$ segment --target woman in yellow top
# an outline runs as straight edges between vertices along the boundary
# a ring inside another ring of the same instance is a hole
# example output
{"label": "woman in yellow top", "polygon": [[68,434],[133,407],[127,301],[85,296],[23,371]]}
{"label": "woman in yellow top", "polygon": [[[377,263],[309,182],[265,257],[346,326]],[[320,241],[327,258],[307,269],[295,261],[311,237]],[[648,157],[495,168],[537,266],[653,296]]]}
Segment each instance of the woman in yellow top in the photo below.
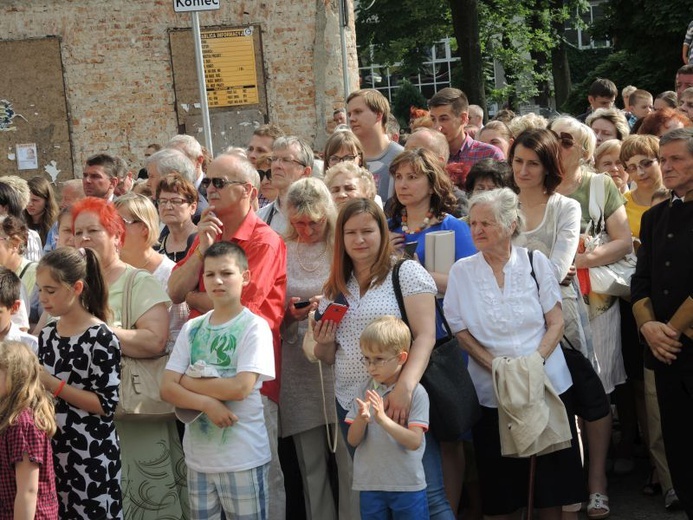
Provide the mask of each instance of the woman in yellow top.
{"label": "woman in yellow top", "polygon": [[662,174],[658,160],[659,152],[659,139],[651,135],[631,135],[624,140],[621,147],[620,160],[633,183],[636,187],[623,195],[627,198],[626,211],[630,228],[634,238],[639,239],[641,217],[644,212],[651,207],[655,193],[663,189]]}
{"label": "woman in yellow top", "polygon": [[[662,196],[666,197],[666,191],[663,185],[661,168],[658,160],[659,154],[659,139],[651,135],[631,135],[623,141],[620,154],[620,160],[636,187],[623,195],[627,200],[626,209],[629,225],[637,248],[639,242],[640,226],[642,215],[652,206],[660,202]],[[642,491],[648,494],[654,493],[659,485],[665,492],[665,505],[668,509],[672,501],[676,500],[664,452],[653,371],[645,367],[644,374],[644,390],[641,377],[632,377],[636,398],[644,393],[645,416],[642,420],[647,428],[647,437],[653,470],[649,482]],[[624,353],[629,352],[633,358],[628,360],[629,355],[623,355],[629,379],[635,368],[642,374],[643,359],[640,351],[636,325],[631,312],[622,312],[622,343],[632,348],[624,348]],[[622,308],[631,306],[626,302],[622,302]]]}

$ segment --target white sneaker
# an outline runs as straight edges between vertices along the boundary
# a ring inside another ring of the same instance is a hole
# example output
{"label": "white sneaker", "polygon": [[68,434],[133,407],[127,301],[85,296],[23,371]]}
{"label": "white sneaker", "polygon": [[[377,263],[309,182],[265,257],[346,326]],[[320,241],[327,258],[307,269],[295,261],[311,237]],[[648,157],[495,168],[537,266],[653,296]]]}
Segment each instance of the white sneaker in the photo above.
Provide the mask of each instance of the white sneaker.
{"label": "white sneaker", "polygon": [[672,511],[679,510],[681,506],[680,502],[678,498],[674,489],[673,488],[668,490],[665,494],[664,499],[664,505],[667,510]]}

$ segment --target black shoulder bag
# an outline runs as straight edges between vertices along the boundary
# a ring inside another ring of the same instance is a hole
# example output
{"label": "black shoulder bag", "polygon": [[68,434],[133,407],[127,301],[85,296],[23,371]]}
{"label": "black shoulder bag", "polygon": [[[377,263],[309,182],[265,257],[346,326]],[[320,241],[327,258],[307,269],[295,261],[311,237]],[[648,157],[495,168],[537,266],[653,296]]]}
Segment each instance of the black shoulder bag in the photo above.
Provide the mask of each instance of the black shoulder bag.
{"label": "black shoulder bag", "polygon": [[[435,299],[436,311],[441,317],[447,336],[437,341],[430,357],[429,363],[421,379],[421,383],[428,393],[430,404],[429,420],[431,433],[440,441],[456,441],[476,423],[480,417],[480,409],[477,395],[466,365],[462,350],[443,314],[439,301]],[[403,321],[409,326],[399,279],[399,269],[405,260],[397,262],[393,268],[392,279],[395,294]]]}
{"label": "black shoulder bag", "polygon": [[[564,335],[560,343],[573,383],[573,401],[574,413],[586,421],[595,421],[602,418],[611,413],[610,404],[600,379],[590,361],[584,356],[580,350],[576,349]],[[533,251],[528,251],[531,270],[531,275],[537,287],[538,293],[540,289],[533,265]]]}

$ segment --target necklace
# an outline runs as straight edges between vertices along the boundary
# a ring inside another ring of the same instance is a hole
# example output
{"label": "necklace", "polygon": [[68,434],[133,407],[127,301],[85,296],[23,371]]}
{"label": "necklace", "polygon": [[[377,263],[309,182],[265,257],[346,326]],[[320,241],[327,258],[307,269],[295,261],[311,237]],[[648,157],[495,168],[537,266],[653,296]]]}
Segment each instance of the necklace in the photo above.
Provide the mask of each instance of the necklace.
{"label": "necklace", "polygon": [[327,244],[325,241],[323,244],[323,249],[321,253],[314,258],[316,261],[314,267],[310,268],[305,266],[301,258],[300,251],[300,247],[301,243],[298,239],[296,249],[296,255],[298,262],[300,266],[305,272],[310,273],[314,272],[321,266],[322,262],[322,257],[326,254],[327,248]]}
{"label": "necklace", "polygon": [[401,213],[401,226],[404,233],[409,234],[415,234],[420,232],[428,227],[430,221],[433,217],[433,209],[429,209],[429,210],[426,216],[423,220],[421,227],[418,228],[412,231],[408,228],[407,212],[406,208],[402,208]]}

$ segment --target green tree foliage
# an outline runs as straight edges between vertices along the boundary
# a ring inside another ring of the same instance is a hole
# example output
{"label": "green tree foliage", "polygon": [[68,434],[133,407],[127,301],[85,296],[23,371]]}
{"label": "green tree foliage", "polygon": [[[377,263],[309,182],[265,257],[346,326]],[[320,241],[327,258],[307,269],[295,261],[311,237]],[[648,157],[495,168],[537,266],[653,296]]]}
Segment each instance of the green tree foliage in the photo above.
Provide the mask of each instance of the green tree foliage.
{"label": "green tree foliage", "polygon": [[673,90],[676,70],[683,65],[681,58],[681,48],[687,25],[693,18],[693,4],[688,0],[609,0],[605,18],[595,26],[594,33],[597,37],[610,39],[614,46],[614,52],[586,74],[574,88],[567,103],[562,108],[569,113],[580,113],[584,111],[589,85],[598,77],[608,78],[615,82],[619,89],[630,84],[649,91],[655,95],[666,90]]}
{"label": "green tree foliage", "polygon": [[410,109],[413,105],[418,108],[427,108],[427,101],[418,89],[410,81],[402,80],[393,97],[392,106],[392,111],[403,129],[409,127]]}
{"label": "green tree foliage", "polygon": [[[462,72],[453,75],[460,78],[459,86],[466,91],[471,102],[485,104],[485,92],[495,101],[503,104],[509,101],[512,106],[535,99],[542,104],[547,104],[551,82],[556,83],[556,90],[564,98],[570,88],[563,36],[564,22],[586,8],[588,0],[367,0],[359,3],[357,10],[357,32],[363,66],[370,58],[363,50],[372,44],[374,48],[373,63],[384,64],[403,62],[401,73],[413,73],[425,58],[427,49],[442,37],[454,34],[457,40]],[[493,87],[493,60],[501,64],[505,70],[506,84],[499,88]]]}
{"label": "green tree foliage", "polygon": [[426,53],[433,43],[451,34],[451,16],[448,0],[364,0],[356,7],[358,44],[361,49],[360,56],[363,61],[361,65],[369,64],[369,58],[363,50],[373,45],[373,63],[382,64],[391,64],[402,62],[401,70],[404,74],[417,72],[420,62],[427,60]]}

